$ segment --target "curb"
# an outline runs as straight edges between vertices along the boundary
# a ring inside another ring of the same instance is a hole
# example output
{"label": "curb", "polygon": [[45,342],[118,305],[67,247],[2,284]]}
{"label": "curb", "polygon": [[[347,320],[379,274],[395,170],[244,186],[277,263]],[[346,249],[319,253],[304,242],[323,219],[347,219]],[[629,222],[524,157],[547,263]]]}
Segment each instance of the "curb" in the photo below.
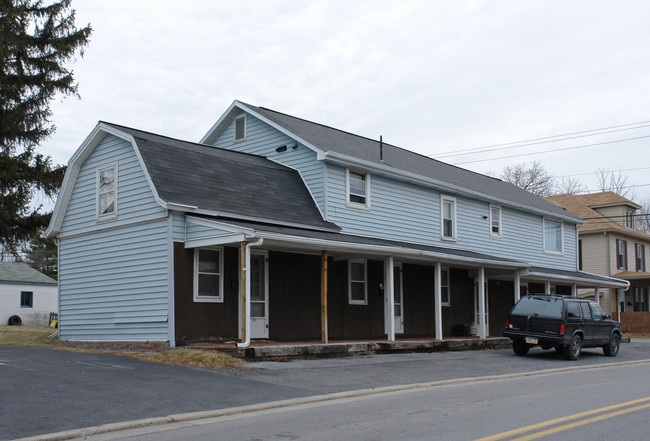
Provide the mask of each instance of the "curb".
{"label": "curb", "polygon": [[650,359],[595,365],[568,367],[501,375],[462,378],[436,381],[432,382],[380,387],[379,388],[340,392],[324,395],[320,395],[221,409],[169,415],[164,417],[158,417],[100,425],[60,432],[17,439],[13,441],[60,441],[80,438],[112,432],[141,428],[156,425],[156,426],[180,422],[185,422],[268,410],[324,402],[382,394],[461,384],[526,377],[540,375],[569,372],[588,369],[599,369],[634,365],[650,363]]}

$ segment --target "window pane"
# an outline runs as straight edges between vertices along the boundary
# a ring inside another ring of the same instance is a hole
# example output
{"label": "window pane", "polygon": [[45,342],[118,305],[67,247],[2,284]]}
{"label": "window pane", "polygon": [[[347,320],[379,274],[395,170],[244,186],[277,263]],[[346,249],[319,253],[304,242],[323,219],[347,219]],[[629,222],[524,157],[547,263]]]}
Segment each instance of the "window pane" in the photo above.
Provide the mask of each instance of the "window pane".
{"label": "window pane", "polygon": [[219,274],[219,251],[213,250],[199,250],[199,272],[204,273],[204,272]]}
{"label": "window pane", "polygon": [[592,317],[590,309],[588,304],[583,302],[584,303],[580,303],[580,306],[583,314],[583,318],[586,319],[591,319]]}
{"label": "window pane", "polygon": [[243,139],[245,136],[245,117],[240,117],[235,120],[235,138],[236,140]]}
{"label": "window pane", "polygon": [[115,205],[114,206],[115,194],[112,192],[108,193],[100,194],[100,215],[109,214],[114,213],[114,209]]}
{"label": "window pane", "polygon": [[366,202],[366,198],[362,196],[358,196],[356,195],[350,194],[350,202],[358,203],[361,204],[365,204]]}
{"label": "window pane", "polygon": [[360,262],[351,262],[350,266],[351,272],[351,280],[356,281],[364,281],[365,279],[365,264]]}
{"label": "window pane", "polygon": [[567,302],[567,317],[570,318],[580,318],[581,316],[579,304],[575,302]]}
{"label": "window pane", "polygon": [[592,313],[594,319],[602,319],[603,317],[602,311],[600,307],[599,306],[594,304],[590,304],[590,306]]}
{"label": "window pane", "polygon": [[447,286],[442,286],[441,289],[441,303],[449,303],[449,290]]}
{"label": "window pane", "polygon": [[29,308],[33,307],[33,292],[28,292],[24,291],[22,292],[21,293],[21,302],[20,306],[25,308]]}
{"label": "window pane", "polygon": [[562,252],[562,236],[561,238],[562,228],[561,223],[552,221],[545,221],[545,238],[546,250],[553,251]]}
{"label": "window pane", "polygon": [[215,297],[219,297],[219,276],[210,274],[199,274],[198,279],[198,295],[201,296]]}
{"label": "window pane", "polygon": [[453,224],[451,219],[445,219],[443,223],[443,228],[444,226],[443,232],[443,236],[448,237],[453,237]]}
{"label": "window pane", "polygon": [[452,202],[450,201],[443,201],[443,218],[446,219],[451,219],[452,217]]}
{"label": "window pane", "polygon": [[394,305],[394,316],[396,317],[400,317],[401,315],[401,305]]}
{"label": "window pane", "polygon": [[265,317],[265,303],[251,303],[251,317]]}
{"label": "window pane", "polygon": [[111,167],[100,171],[99,173],[100,177],[99,188],[100,193],[109,192],[113,191],[115,187],[114,185],[115,181],[115,168]]}
{"label": "window pane", "polygon": [[360,301],[365,301],[365,284],[362,282],[351,282],[351,300]]}

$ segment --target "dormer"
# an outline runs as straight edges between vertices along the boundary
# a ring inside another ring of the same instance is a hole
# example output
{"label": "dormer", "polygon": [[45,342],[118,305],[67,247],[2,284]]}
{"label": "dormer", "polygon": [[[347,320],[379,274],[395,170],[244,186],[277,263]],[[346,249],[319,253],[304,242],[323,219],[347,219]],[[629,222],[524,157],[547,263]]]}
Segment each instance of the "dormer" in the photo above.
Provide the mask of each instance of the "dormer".
{"label": "dormer", "polygon": [[587,205],[592,209],[623,227],[632,230],[636,229],[636,213],[642,206],[624,197],[612,192],[604,192],[594,195],[593,200]]}

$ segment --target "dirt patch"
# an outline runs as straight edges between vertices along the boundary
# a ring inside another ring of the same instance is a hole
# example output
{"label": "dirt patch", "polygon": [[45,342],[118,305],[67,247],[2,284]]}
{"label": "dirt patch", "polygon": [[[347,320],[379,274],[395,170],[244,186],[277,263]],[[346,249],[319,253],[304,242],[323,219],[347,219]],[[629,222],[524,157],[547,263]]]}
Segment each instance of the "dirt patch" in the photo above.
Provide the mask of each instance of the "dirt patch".
{"label": "dirt patch", "polygon": [[167,364],[185,365],[212,368],[239,367],[243,365],[242,360],[214,349],[201,349],[177,347],[173,348],[163,342],[82,342],[62,341],[55,337],[49,338],[56,330],[45,327],[17,326],[0,326],[0,345],[31,347],[36,347],[59,350],[65,350],[81,352],[108,353],[115,355],[133,357],[141,360]]}

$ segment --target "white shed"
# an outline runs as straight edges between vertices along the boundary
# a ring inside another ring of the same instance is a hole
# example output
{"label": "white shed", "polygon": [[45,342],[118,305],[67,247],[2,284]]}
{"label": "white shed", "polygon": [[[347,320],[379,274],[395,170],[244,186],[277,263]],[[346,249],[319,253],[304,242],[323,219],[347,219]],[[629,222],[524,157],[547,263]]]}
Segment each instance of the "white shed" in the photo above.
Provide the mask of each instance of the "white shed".
{"label": "white shed", "polygon": [[0,262],[0,325],[7,325],[11,317],[16,316],[20,317],[22,324],[32,326],[47,326],[50,312],[58,312],[58,296],[57,281],[23,263],[7,262]]}

